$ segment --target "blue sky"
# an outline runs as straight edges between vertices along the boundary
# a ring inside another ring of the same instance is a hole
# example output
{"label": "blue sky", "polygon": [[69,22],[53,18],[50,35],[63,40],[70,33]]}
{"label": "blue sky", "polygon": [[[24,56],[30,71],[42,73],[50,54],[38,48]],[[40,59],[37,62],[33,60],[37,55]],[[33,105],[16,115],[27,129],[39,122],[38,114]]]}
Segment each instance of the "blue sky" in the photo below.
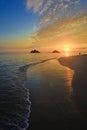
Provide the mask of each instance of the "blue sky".
{"label": "blue sky", "polygon": [[[6,48],[14,48],[18,49],[29,48],[34,48],[36,47],[41,49],[52,48],[56,49],[58,47],[58,43],[61,43],[60,49],[61,47],[67,44],[70,44],[70,46],[78,46],[85,47],[87,44],[87,12],[87,0],[0,0],[0,50],[6,50]],[[37,23],[38,21],[39,28],[37,27]],[[37,31],[36,33],[36,29],[40,29]],[[85,11],[82,10],[85,9]]]}
{"label": "blue sky", "polygon": [[35,14],[31,11],[27,11],[26,6],[26,4],[24,0],[0,0],[0,38],[1,40],[13,38],[19,38],[20,36],[24,37],[26,35],[30,32],[35,31],[33,30],[35,25],[35,24],[37,20],[37,15]]}

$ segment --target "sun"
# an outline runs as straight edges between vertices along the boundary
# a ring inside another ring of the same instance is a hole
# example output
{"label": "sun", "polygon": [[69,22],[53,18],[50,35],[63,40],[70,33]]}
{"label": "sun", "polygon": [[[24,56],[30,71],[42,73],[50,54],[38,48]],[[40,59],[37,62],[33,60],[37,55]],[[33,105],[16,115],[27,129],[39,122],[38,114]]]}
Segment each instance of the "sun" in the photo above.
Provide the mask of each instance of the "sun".
{"label": "sun", "polygon": [[68,48],[65,48],[65,50],[66,52],[70,51],[70,48],[66,47]]}

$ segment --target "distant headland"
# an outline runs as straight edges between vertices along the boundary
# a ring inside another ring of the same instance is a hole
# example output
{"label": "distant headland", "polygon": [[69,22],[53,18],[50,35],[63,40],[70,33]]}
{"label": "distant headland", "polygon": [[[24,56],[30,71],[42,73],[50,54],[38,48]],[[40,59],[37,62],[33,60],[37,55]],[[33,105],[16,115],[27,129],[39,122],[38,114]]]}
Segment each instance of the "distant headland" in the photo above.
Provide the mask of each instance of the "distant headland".
{"label": "distant headland", "polygon": [[31,50],[30,53],[39,53],[41,52],[35,49],[33,50]]}

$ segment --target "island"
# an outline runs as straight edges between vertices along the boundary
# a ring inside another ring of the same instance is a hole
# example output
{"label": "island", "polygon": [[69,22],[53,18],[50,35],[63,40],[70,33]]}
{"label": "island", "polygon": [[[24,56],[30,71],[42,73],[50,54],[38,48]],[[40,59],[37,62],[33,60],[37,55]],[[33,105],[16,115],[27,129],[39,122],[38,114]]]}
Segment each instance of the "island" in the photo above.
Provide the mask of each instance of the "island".
{"label": "island", "polygon": [[55,50],[51,53],[61,53],[59,51]]}
{"label": "island", "polygon": [[31,50],[30,53],[40,53],[38,50],[34,49],[35,50]]}

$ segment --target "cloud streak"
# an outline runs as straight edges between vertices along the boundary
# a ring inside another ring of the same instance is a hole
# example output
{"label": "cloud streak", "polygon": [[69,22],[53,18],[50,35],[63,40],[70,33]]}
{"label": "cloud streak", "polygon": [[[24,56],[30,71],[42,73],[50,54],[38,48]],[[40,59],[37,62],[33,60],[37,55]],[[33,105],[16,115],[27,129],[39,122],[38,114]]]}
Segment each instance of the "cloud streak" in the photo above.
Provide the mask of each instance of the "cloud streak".
{"label": "cloud streak", "polygon": [[71,19],[67,16],[66,18],[59,20],[61,21],[56,21],[56,23],[49,25],[41,29],[37,32],[36,31],[36,35],[33,35],[33,45],[38,46],[36,45],[43,46],[53,46],[68,40],[69,41],[74,41],[76,43],[80,43],[82,44],[87,42],[87,37],[86,39],[87,35],[87,15],[83,14],[85,15],[81,14],[83,15],[78,15],[80,16],[76,17],[73,15]]}
{"label": "cloud streak", "polygon": [[33,13],[38,13],[40,20],[39,18],[39,23],[47,23],[55,21],[58,19],[59,19],[59,17],[65,14],[66,14],[67,11],[68,14],[73,11],[70,10],[74,10],[77,5],[79,5],[80,1],[81,0],[27,0],[27,2],[26,6],[28,10],[31,9],[35,12]]}
{"label": "cloud streak", "polygon": [[[36,33],[36,34],[30,36],[31,39],[32,37],[33,44],[31,45],[40,46],[46,46],[50,47],[55,45],[56,47],[58,43],[63,43],[64,45],[64,41],[70,41],[77,44],[81,43],[80,45],[87,43],[87,37],[86,39],[87,31],[87,10],[83,10],[79,8],[80,1],[83,1],[81,0],[34,0],[36,1],[31,0],[27,0],[27,9],[33,9],[34,11],[34,13],[38,13],[39,17],[39,25],[41,25],[41,27]],[[39,3],[39,4],[36,3],[40,2]]]}

